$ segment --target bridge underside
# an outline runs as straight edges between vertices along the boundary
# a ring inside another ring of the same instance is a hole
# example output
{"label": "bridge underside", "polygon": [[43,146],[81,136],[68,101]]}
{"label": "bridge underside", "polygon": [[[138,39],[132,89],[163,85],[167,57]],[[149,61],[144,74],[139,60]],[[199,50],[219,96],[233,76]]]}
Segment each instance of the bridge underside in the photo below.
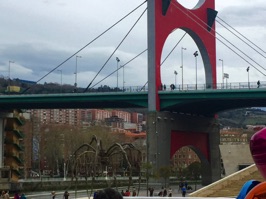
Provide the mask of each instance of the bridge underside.
{"label": "bridge underside", "polygon": [[149,131],[148,140],[147,142],[149,159],[154,166],[154,170],[158,170],[160,167],[169,165],[173,154],[179,149],[184,146],[188,146],[193,149],[201,160],[202,168],[202,183],[205,185],[209,184],[220,179],[221,177],[220,153],[219,148],[220,139],[219,132],[219,126],[215,118],[211,118],[194,116],[190,116],[182,114],[176,114],[168,112],[151,112],[148,117]]}

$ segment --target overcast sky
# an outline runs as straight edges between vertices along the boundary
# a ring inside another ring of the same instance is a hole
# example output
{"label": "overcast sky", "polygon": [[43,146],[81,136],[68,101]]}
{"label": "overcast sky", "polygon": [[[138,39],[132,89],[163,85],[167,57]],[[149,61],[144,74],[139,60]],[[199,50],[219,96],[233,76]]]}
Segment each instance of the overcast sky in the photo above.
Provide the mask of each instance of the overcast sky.
{"label": "overcast sky", "polygon": [[[136,26],[107,63],[109,57],[147,6],[145,4],[123,21],[83,50],[76,54],[82,58],[73,57],[56,69],[56,67],[98,36],[121,18],[143,2],[143,0],[105,0],[101,1],[83,0],[23,0],[0,1],[0,23],[1,27],[0,34],[0,75],[8,78],[10,69],[10,77],[34,81],[42,79],[39,83],[50,82],[61,83],[61,71],[63,84],[75,85],[75,73],[77,65],[77,83],[79,87],[86,87],[106,62],[106,65],[92,84],[116,86],[117,82],[116,72],[105,80],[97,84],[101,80],[117,68],[116,56],[120,59],[119,65],[123,65],[147,48],[147,18],[145,13]],[[266,0],[236,0],[230,1],[216,0],[216,7],[218,16],[236,29],[265,51],[266,35],[265,19],[266,15]],[[184,84],[195,84],[195,60],[192,54],[198,49],[190,37],[186,36],[162,66],[162,82],[168,85],[175,82],[174,70],[178,71],[177,84],[181,84],[181,61],[180,52],[182,46],[188,49],[184,53]],[[246,62],[217,40],[217,82],[222,83],[222,68],[219,59],[223,60],[224,72],[229,74],[228,82],[248,82],[248,75],[246,69],[250,64]],[[265,77],[266,71],[256,64],[248,59],[247,55],[265,68],[265,53],[261,52],[262,56],[240,41],[216,22],[216,31],[246,53],[244,57],[263,73],[259,72],[251,66],[249,72],[250,82],[266,81]],[[122,88],[124,76],[125,86],[143,86],[147,81],[147,52],[125,66],[123,76],[123,70],[119,71],[118,83]],[[167,39],[163,52],[164,58],[184,33],[182,30],[177,30]],[[198,56],[198,84],[205,84],[205,77],[201,57]],[[178,1],[188,8],[192,8],[198,2],[194,0],[182,0]],[[54,71],[47,75],[53,69]]]}

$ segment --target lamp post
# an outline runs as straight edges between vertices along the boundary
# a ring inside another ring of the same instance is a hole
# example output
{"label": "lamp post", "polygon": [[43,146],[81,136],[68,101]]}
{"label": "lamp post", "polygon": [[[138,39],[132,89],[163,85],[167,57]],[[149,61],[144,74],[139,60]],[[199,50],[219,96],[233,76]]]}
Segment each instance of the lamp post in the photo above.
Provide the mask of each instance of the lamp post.
{"label": "lamp post", "polygon": [[250,67],[248,66],[246,70],[247,70],[248,76],[248,88],[250,89],[249,74],[249,71]]}
{"label": "lamp post", "polygon": [[181,47],[181,67],[182,71],[180,72],[182,72],[181,77],[182,75],[181,79],[182,77],[182,91],[183,89],[183,50],[186,50],[186,48]]}
{"label": "lamp post", "polygon": [[64,176],[63,180],[66,181],[66,163],[64,161]]}
{"label": "lamp post", "polygon": [[175,87],[176,89],[176,84],[177,74],[178,74],[176,70],[174,71],[175,79]]}
{"label": "lamp post", "polygon": [[82,58],[82,56],[78,56],[77,54],[76,59],[76,63],[75,74],[74,72],[75,76],[75,84],[74,85],[77,92],[77,64],[78,66],[77,62],[78,64],[77,60],[78,58]]}
{"label": "lamp post", "polygon": [[16,63],[13,61],[9,61],[8,74],[8,94],[10,91],[11,78],[10,75],[11,67],[11,63]]}
{"label": "lamp post", "polygon": [[229,74],[228,73],[224,73],[224,77],[226,80],[226,90],[228,88],[227,85],[227,79],[229,79]]}
{"label": "lamp post", "polygon": [[117,64],[117,90],[118,88],[118,67],[120,60],[117,56],[116,58]]}
{"label": "lamp post", "polygon": [[195,63],[196,73],[196,91],[197,89],[197,61],[198,51],[195,51],[193,55],[194,55],[195,59]]}
{"label": "lamp post", "polygon": [[222,89],[224,86],[224,70],[223,63],[223,59],[220,59],[218,60],[222,62]]}
{"label": "lamp post", "polygon": [[124,75],[124,64],[123,66],[123,93],[124,91],[125,86]]}
{"label": "lamp post", "polygon": [[60,81],[61,79],[60,83],[61,87],[61,92],[62,94],[62,70],[56,70],[59,71],[61,74]]}

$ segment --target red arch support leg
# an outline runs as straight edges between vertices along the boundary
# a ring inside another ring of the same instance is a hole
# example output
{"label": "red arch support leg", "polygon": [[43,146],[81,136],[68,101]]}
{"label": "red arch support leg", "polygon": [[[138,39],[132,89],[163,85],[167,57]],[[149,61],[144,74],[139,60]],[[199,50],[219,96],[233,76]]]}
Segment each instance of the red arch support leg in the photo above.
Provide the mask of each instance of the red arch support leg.
{"label": "red arch support leg", "polygon": [[[149,105],[152,107],[148,109],[152,111],[156,110],[160,111],[160,102],[158,92],[161,88],[161,74],[160,70],[162,50],[167,37],[176,29],[181,29],[187,32],[193,39],[198,47],[203,59],[206,78],[206,84],[209,88],[216,84],[216,53],[215,30],[215,24],[213,24],[215,17],[217,13],[214,9],[214,0],[207,0],[204,2],[199,2],[195,9],[190,10],[185,8],[176,1],[162,0],[148,0],[148,51],[149,49],[148,58],[149,88],[155,85],[155,89],[149,90],[150,97],[156,100],[149,99]],[[208,24],[213,26],[209,28]]]}

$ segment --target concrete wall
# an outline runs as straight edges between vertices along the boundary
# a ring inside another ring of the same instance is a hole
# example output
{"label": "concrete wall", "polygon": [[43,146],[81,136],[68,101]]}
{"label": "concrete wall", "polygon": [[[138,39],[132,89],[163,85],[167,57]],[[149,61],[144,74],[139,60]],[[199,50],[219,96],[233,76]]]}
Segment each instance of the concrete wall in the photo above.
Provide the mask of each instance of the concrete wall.
{"label": "concrete wall", "polygon": [[231,175],[232,174],[239,170],[238,166],[241,165],[249,165],[254,164],[250,151],[249,144],[242,144],[240,145],[220,145],[219,147],[221,152],[221,156],[223,161],[225,172],[225,176]]}
{"label": "concrete wall", "polygon": [[[194,116],[174,113],[166,112],[151,112],[148,116],[148,135],[147,137],[148,155],[150,163],[152,163],[154,168],[157,169],[163,166],[170,165],[171,134],[172,130],[176,131],[189,132],[204,132],[209,134],[209,146],[205,146],[209,148],[210,160],[209,162],[203,161],[204,167],[205,169],[203,174],[202,179],[204,185],[209,184],[220,179],[221,177],[220,153],[219,146],[220,139],[219,132],[219,127],[217,122],[215,118],[208,118],[200,116]],[[203,157],[198,156],[202,161]],[[193,137],[189,137],[188,139],[193,139]]]}

